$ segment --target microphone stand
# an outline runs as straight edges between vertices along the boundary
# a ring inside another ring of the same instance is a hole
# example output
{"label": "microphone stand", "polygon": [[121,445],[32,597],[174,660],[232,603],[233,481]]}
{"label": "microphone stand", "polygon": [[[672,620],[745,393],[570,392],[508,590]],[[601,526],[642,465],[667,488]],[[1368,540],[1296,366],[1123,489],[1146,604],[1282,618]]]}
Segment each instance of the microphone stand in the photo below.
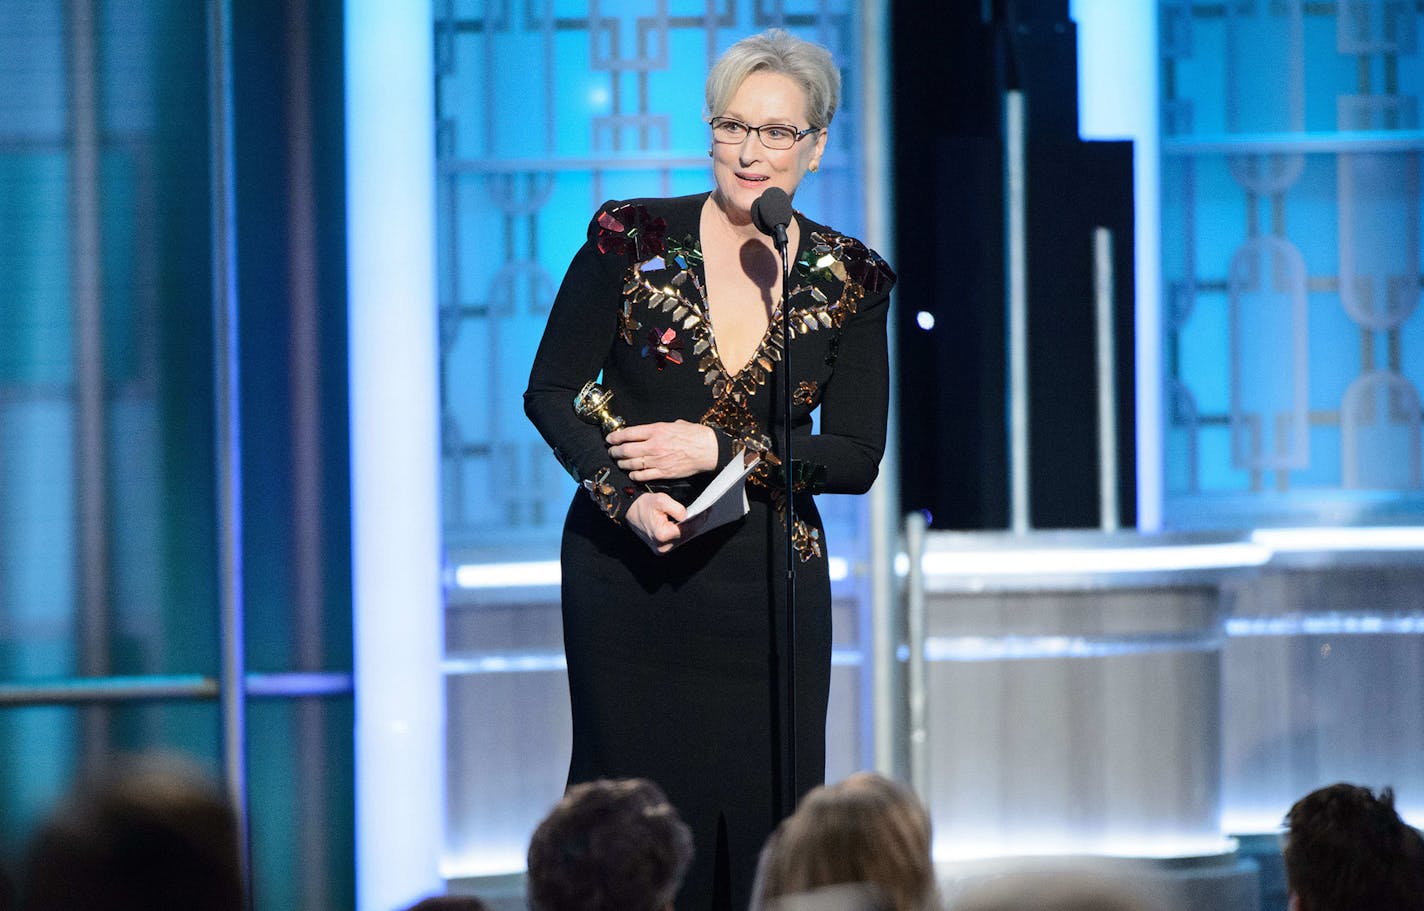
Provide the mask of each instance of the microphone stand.
{"label": "microphone stand", "polygon": [[786,225],[775,225],[774,241],[781,259],[782,271],[781,315],[783,416],[784,420],[782,453],[785,488],[785,588],[786,616],[786,698],[788,719],[787,778],[789,787],[783,799],[783,814],[789,816],[795,809],[798,791],[797,784],[796,644],[797,640],[794,532],[795,520],[792,433],[793,407],[790,344],[791,340],[789,307],[790,291],[790,266]]}

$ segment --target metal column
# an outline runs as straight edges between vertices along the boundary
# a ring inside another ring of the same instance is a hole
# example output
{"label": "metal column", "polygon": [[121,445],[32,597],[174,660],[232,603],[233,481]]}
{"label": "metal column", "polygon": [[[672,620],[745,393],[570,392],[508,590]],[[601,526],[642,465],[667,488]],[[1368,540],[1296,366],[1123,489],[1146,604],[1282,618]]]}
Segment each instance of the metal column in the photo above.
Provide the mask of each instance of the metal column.
{"label": "metal column", "polygon": [[234,185],[231,38],[231,0],[208,0],[210,81],[209,120],[212,238],[211,260],[214,345],[214,395],[218,509],[221,667],[219,683],[223,739],[223,763],[226,786],[237,815],[242,864],[251,895],[247,784],[243,568],[242,553],[242,506],[238,310]]}

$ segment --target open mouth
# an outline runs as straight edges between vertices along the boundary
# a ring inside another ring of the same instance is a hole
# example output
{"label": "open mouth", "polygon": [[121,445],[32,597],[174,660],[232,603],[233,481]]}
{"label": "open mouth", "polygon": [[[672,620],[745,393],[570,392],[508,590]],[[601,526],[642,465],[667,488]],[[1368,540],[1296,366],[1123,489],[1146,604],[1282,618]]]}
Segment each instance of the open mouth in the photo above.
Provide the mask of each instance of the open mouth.
{"label": "open mouth", "polygon": [[744,173],[737,173],[736,176],[740,180],[752,183],[764,182],[770,178],[764,175]]}

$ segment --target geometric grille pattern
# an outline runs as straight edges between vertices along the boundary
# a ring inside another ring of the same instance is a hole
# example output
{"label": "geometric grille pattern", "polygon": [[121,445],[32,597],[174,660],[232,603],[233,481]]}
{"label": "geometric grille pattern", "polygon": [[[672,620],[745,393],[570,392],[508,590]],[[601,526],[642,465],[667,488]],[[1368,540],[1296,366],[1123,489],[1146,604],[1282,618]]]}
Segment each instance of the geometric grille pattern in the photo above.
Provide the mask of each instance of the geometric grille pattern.
{"label": "geometric grille pattern", "polygon": [[[1308,521],[1326,504],[1356,503],[1355,520],[1369,521],[1371,501],[1411,513],[1424,507],[1421,442],[1424,341],[1420,165],[1424,142],[1419,119],[1424,63],[1418,40],[1424,6],[1403,0],[1343,0],[1334,4],[1291,0],[1229,0],[1215,3],[1163,0],[1160,9],[1164,319],[1166,378],[1166,524],[1197,526],[1286,514]],[[1236,503],[1236,511],[1217,512],[1224,502]]]}
{"label": "geometric grille pattern", "polygon": [[803,183],[797,205],[849,234],[860,230],[861,196],[855,176],[854,8],[850,0],[723,2],[655,0],[640,2],[445,2],[436,4],[441,385],[445,535],[449,547],[479,546],[495,539],[520,549],[556,542],[571,485],[524,416],[520,397],[543,324],[564,269],[584,237],[587,221],[604,199],[691,193],[710,187],[707,129],[702,110],[702,85],[712,60],[738,37],[776,25],[827,46],[843,69],[844,90],[821,171]]}

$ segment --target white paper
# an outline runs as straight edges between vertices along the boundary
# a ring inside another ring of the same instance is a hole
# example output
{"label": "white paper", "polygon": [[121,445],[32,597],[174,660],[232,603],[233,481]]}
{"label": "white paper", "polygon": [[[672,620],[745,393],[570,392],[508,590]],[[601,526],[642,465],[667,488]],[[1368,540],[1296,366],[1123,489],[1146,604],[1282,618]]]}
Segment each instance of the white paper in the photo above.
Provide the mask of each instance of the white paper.
{"label": "white paper", "polygon": [[681,544],[706,531],[744,516],[750,510],[745,491],[745,478],[760,462],[760,456],[753,457],[750,462],[744,464],[741,454],[732,458],[687,509],[685,517],[680,523]]}

